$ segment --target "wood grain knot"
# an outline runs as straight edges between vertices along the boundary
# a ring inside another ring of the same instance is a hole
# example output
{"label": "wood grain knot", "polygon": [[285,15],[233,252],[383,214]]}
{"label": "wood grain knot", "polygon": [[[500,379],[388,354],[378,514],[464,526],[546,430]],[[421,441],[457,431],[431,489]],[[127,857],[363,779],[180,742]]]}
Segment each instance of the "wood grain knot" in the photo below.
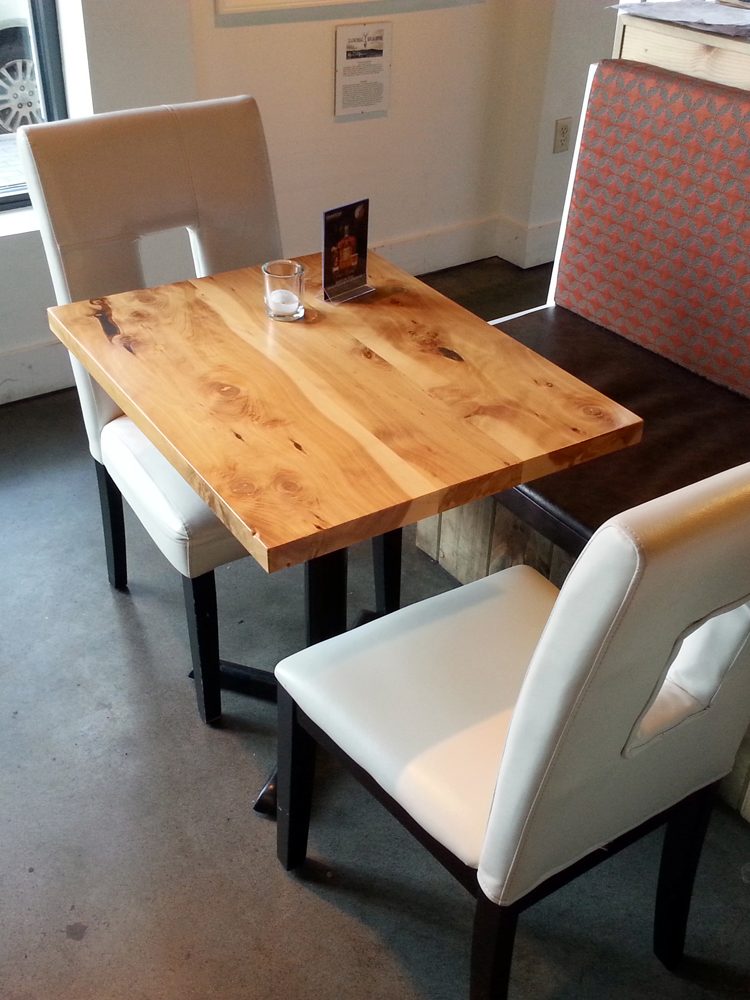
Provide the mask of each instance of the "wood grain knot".
{"label": "wood grain knot", "polygon": [[139,341],[135,338],[129,335],[121,334],[116,339],[117,345],[135,356],[137,352],[137,348],[139,345]]}
{"label": "wood grain knot", "polygon": [[303,491],[302,485],[288,473],[281,473],[274,477],[274,486],[276,490],[282,493],[293,496],[300,495]]}
{"label": "wood grain knot", "polygon": [[235,399],[241,395],[241,390],[236,386],[228,384],[214,383],[212,386],[213,390],[217,392],[222,399]]}
{"label": "wood grain knot", "polygon": [[[401,306],[407,304],[411,297],[408,291],[403,284],[395,282],[386,282],[381,285],[377,285],[375,291],[375,295],[369,298],[380,300],[388,300],[389,306]],[[406,303],[400,295],[407,299]]]}
{"label": "wood grain knot", "polygon": [[440,346],[438,349],[438,353],[447,358],[454,361],[463,362],[464,360],[462,356],[452,349]]}
{"label": "wood grain knot", "polygon": [[103,332],[107,338],[111,340],[121,332],[118,326],[113,319],[111,306],[108,299],[102,298],[89,300],[94,308],[94,316],[99,322]]}
{"label": "wood grain knot", "polygon": [[211,412],[221,416],[246,417],[256,421],[260,419],[260,415],[252,413],[253,407],[245,390],[233,383],[217,379],[212,379],[205,384],[206,391],[210,401]]}
{"label": "wood grain knot", "polygon": [[255,495],[259,492],[258,488],[254,482],[243,478],[238,477],[231,480],[229,484],[232,495],[237,496],[246,497]]}
{"label": "wood grain knot", "polygon": [[354,347],[354,355],[360,357],[376,366],[386,368],[390,367],[389,363],[386,359],[371,348],[363,344],[359,344]]}

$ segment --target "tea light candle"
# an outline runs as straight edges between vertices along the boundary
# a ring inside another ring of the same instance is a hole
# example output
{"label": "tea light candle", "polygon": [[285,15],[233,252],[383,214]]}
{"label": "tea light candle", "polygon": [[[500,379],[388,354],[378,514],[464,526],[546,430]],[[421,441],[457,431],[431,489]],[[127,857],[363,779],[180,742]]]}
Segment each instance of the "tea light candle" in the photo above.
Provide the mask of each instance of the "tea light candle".
{"label": "tea light candle", "polygon": [[268,302],[269,308],[273,314],[281,316],[291,316],[299,309],[300,301],[296,294],[286,289],[275,289],[269,295]]}

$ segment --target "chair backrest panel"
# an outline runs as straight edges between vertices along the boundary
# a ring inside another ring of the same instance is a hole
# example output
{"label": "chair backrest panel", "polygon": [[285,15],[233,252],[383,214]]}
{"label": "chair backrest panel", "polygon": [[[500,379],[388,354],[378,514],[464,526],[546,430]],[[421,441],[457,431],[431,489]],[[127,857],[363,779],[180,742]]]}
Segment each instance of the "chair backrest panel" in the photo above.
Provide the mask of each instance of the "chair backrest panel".
{"label": "chair backrest panel", "polygon": [[[139,240],[147,234],[184,226],[189,230],[196,274],[200,276],[258,263],[281,255],[281,249],[272,180],[261,119],[255,100],[247,96],[95,115],[87,118],[30,126],[19,130],[18,142],[33,205],[36,210],[58,303],[99,297],[144,286]],[[100,459],[99,438],[102,427],[120,411],[78,365],[73,364],[93,456]]]}
{"label": "chair backrest panel", "polygon": [[750,464],[719,475],[616,516],[597,531],[567,577],[528,670],[507,739],[478,875],[485,892],[497,902],[512,902],[552,874],[730,771],[750,714]]}
{"label": "chair backrest panel", "polygon": [[619,59],[600,63],[593,74],[568,196],[565,226],[558,251],[554,302],[687,368],[743,394],[750,395],[750,199],[750,92]]}

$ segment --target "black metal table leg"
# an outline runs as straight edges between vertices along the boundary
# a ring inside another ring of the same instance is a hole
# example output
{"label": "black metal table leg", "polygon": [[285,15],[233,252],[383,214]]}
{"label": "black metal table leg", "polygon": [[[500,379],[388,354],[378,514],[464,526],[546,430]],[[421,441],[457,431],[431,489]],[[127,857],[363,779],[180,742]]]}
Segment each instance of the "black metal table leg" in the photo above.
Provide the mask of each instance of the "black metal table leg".
{"label": "black metal table leg", "polygon": [[[306,644],[311,645],[346,631],[347,620],[347,549],[342,549],[309,561],[305,564],[305,588]],[[277,770],[275,769],[253,803],[253,809],[257,812],[272,817],[276,814],[276,782]]]}
{"label": "black metal table leg", "polygon": [[397,528],[373,539],[373,553],[376,606],[376,615],[380,616],[391,613],[400,607],[401,583],[402,528]]}

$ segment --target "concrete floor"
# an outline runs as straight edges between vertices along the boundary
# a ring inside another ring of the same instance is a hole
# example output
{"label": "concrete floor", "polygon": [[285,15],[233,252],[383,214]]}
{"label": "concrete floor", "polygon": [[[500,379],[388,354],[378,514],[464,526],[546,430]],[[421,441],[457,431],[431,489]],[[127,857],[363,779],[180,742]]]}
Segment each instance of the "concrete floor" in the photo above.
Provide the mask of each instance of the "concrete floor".
{"label": "concrete floor", "polygon": [[[310,845],[311,862],[302,875],[289,876],[275,862],[275,824],[252,813],[250,800],[267,776],[275,757],[275,709],[268,705],[226,692],[223,727],[207,728],[197,719],[179,581],[138,525],[129,521],[130,593],[115,593],[106,582],[95,481],[73,390],[0,407],[0,623],[0,1000],[415,1000],[454,1000],[466,996],[472,901],[337,765],[323,761]],[[650,837],[524,915],[518,936],[510,997],[549,1000],[750,997],[750,827],[721,807],[712,822],[698,880],[689,937],[689,979],[668,974],[650,952],[650,915],[660,836]],[[224,656],[269,666],[303,643],[301,570],[267,576],[249,559],[217,571]],[[409,534],[403,587],[408,603],[453,586],[455,582],[415,547]],[[365,545],[351,553],[351,613],[372,605],[370,552]],[[445,291],[464,287],[468,272],[453,271],[430,279]]]}

